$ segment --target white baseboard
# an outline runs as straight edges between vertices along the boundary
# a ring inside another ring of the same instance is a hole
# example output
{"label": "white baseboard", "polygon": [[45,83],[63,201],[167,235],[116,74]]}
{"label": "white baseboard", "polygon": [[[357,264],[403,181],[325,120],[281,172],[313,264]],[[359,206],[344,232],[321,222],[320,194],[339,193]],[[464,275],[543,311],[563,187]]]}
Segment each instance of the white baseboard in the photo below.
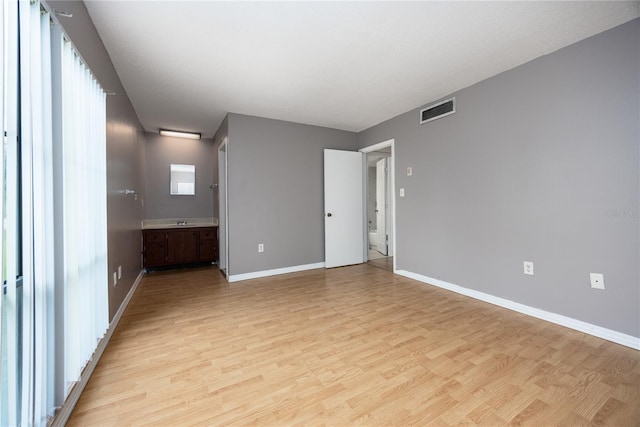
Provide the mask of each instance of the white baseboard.
{"label": "white baseboard", "polygon": [[72,412],[98,363],[112,336],[119,322],[131,299],[144,275],[144,270],[141,270],[128,293],[113,318],[108,328],[82,373],[80,379],[71,390],[60,410],[56,415],[49,427],[61,427],[65,426]]}
{"label": "white baseboard", "polygon": [[227,278],[229,282],[234,282],[277,275],[308,270],[323,268],[325,268],[325,262],[321,262],[319,263],[309,264],[275,269],[255,272],[241,274],[235,275],[231,275]]}
{"label": "white baseboard", "polygon": [[395,270],[396,274],[438,287],[445,289],[508,309],[566,327],[585,333],[619,344],[638,350],[640,350],[640,337],[636,337],[585,322],[558,314],[549,312],[536,308],[478,291],[466,288],[437,279],[432,278],[404,270]]}

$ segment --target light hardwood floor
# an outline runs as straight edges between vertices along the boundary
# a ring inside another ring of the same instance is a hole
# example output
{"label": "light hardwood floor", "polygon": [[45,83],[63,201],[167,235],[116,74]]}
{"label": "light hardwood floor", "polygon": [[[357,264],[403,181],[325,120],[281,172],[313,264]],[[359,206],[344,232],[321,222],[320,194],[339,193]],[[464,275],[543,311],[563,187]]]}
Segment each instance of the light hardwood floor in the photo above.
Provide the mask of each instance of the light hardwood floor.
{"label": "light hardwood floor", "polygon": [[510,425],[557,426],[591,425],[640,426],[640,355],[638,351],[405,278],[367,264],[328,270],[317,270],[227,284],[216,269],[202,269],[155,273],[144,278],[70,419],[69,426],[103,425],[108,426],[264,425],[275,426],[306,425]]}
{"label": "light hardwood floor", "polygon": [[372,266],[384,269],[389,271],[393,271],[393,257],[381,257],[383,258],[370,259],[367,263]]}

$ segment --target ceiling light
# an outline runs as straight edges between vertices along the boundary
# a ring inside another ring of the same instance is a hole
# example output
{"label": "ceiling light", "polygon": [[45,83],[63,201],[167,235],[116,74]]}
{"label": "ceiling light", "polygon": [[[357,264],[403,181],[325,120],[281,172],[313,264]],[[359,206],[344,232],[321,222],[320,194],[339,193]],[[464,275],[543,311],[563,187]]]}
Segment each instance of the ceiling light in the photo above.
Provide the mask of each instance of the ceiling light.
{"label": "ceiling light", "polygon": [[197,140],[201,139],[201,133],[186,132],[171,130],[164,129],[160,129],[159,133],[163,136],[169,136],[183,138],[193,139],[197,139]]}

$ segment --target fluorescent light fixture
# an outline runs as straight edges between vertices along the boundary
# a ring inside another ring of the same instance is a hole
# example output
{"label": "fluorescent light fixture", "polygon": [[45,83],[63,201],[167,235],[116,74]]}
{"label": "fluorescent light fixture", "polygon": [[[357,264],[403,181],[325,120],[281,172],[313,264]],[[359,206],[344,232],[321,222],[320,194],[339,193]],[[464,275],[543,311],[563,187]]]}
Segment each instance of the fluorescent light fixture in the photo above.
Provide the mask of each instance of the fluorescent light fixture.
{"label": "fluorescent light fixture", "polygon": [[182,138],[193,139],[197,139],[197,140],[201,139],[201,133],[186,132],[171,130],[164,129],[160,129],[159,131],[160,135],[165,136],[169,136]]}

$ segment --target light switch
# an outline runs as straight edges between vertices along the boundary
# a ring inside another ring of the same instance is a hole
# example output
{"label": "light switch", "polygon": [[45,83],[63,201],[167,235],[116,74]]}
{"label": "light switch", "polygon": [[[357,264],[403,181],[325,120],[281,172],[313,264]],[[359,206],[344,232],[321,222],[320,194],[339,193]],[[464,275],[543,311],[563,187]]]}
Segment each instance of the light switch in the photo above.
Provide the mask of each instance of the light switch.
{"label": "light switch", "polygon": [[412,176],[412,167],[407,167],[407,176]]}
{"label": "light switch", "polygon": [[404,188],[400,188],[400,197],[404,197],[405,196],[405,192]]}

